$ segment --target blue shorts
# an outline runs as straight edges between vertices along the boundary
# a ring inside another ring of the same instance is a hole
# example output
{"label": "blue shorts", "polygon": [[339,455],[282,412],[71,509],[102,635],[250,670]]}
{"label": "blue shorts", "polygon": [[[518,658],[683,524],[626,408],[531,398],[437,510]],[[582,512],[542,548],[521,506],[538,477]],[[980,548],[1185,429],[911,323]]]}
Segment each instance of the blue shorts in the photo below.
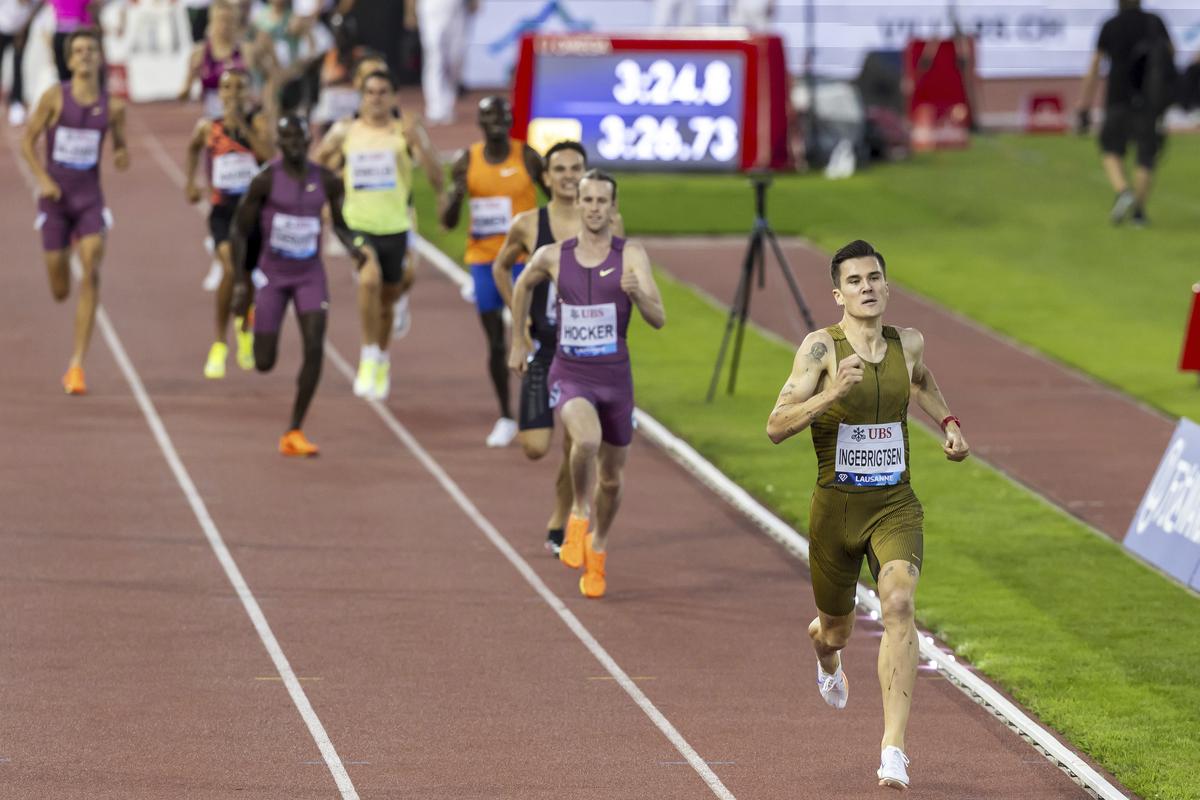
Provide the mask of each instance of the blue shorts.
{"label": "blue shorts", "polygon": [[[503,309],[505,305],[503,300],[494,281],[491,262],[470,265],[470,270],[474,283],[474,291],[475,301],[478,312],[482,314]],[[524,267],[522,263],[514,264],[512,272],[512,281],[516,281]]]}

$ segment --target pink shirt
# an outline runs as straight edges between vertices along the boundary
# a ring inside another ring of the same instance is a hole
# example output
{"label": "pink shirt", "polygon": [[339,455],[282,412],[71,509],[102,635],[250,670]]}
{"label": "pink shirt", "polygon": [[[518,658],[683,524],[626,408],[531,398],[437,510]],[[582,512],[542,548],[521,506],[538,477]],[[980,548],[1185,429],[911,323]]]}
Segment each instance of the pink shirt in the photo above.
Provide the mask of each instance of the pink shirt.
{"label": "pink shirt", "polygon": [[56,30],[61,33],[67,33],[72,32],[80,28],[95,25],[96,21],[88,11],[88,6],[91,0],[50,0],[56,15]]}

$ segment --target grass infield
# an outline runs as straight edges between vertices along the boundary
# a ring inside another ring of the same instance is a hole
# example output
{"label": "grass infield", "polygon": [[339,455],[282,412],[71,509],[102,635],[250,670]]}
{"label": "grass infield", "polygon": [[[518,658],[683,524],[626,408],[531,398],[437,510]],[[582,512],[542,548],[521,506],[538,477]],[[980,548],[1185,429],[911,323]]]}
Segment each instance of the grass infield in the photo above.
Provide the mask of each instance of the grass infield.
{"label": "grass infield", "polygon": [[[980,140],[965,153],[938,154],[838,182],[792,177],[778,180],[771,197],[771,221],[779,233],[799,233],[828,248],[862,235],[884,250],[899,282],[1174,413],[1200,415],[1194,380],[1173,373],[1182,321],[1191,296],[1185,250],[1190,219],[1200,217],[1200,202],[1187,194],[1200,176],[1200,157],[1185,163],[1182,144],[1170,155],[1150,230],[1113,230],[1104,220],[1108,198],[1091,146],[1067,138],[1001,137]],[[914,486],[925,507],[927,562],[918,595],[919,621],[1141,796],[1155,800],[1200,798],[1200,600],[1123,553],[1118,544],[1102,538],[979,462],[948,463],[932,434],[912,425]],[[687,287],[659,275],[670,322],[661,333],[635,322],[630,331],[639,405],[683,437],[739,484],[804,531],[816,465],[807,433],[775,448],[765,437],[765,421],[792,361],[793,350],[750,329],[744,345],[737,396],[702,402],[725,315]],[[633,233],[745,233],[751,220],[750,191],[729,177],[623,177],[620,204]],[[417,194],[423,232],[452,256],[463,251],[463,235],[436,231],[429,191]],[[686,185],[688,203],[663,203]]]}

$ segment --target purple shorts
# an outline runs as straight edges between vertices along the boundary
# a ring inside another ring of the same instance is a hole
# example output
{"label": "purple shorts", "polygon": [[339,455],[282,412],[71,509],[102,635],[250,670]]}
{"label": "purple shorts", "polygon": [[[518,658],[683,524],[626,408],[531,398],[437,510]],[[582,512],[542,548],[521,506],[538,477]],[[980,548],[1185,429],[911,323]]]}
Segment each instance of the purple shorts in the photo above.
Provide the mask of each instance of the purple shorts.
{"label": "purple shorts", "polygon": [[603,441],[614,446],[623,447],[631,444],[633,436],[634,395],[632,377],[629,363],[582,364],[555,356],[549,372],[549,395],[551,408],[561,409],[571,399],[582,398],[595,407],[600,421]]}
{"label": "purple shorts", "polygon": [[46,252],[60,251],[69,248],[73,239],[104,233],[111,227],[111,215],[105,207],[103,196],[98,193],[69,194],[64,190],[62,197],[56,202],[43,197],[38,199],[38,215],[34,226],[41,232],[43,248]]}
{"label": "purple shorts", "polygon": [[259,334],[274,334],[280,331],[288,300],[292,300],[298,314],[327,310],[329,298],[327,279],[322,263],[315,261],[295,266],[259,266],[262,279],[256,285],[254,317],[254,333]]}

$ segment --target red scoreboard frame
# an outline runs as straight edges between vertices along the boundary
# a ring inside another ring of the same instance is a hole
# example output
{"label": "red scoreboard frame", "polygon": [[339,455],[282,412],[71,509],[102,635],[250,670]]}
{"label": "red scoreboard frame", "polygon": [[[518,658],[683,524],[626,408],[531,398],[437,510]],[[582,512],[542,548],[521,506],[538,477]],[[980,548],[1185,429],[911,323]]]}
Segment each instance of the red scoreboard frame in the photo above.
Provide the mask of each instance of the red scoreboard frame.
{"label": "red scoreboard frame", "polygon": [[710,36],[665,36],[660,33],[644,34],[527,34],[521,42],[513,89],[513,137],[526,140],[531,116],[535,75],[540,54],[567,55],[585,58],[589,55],[720,54],[742,54],[745,65],[742,90],[743,106],[739,129],[740,141],[740,170],[783,170],[795,167],[788,141],[791,113],[789,81],[781,36],[771,35],[737,34],[725,30]]}

